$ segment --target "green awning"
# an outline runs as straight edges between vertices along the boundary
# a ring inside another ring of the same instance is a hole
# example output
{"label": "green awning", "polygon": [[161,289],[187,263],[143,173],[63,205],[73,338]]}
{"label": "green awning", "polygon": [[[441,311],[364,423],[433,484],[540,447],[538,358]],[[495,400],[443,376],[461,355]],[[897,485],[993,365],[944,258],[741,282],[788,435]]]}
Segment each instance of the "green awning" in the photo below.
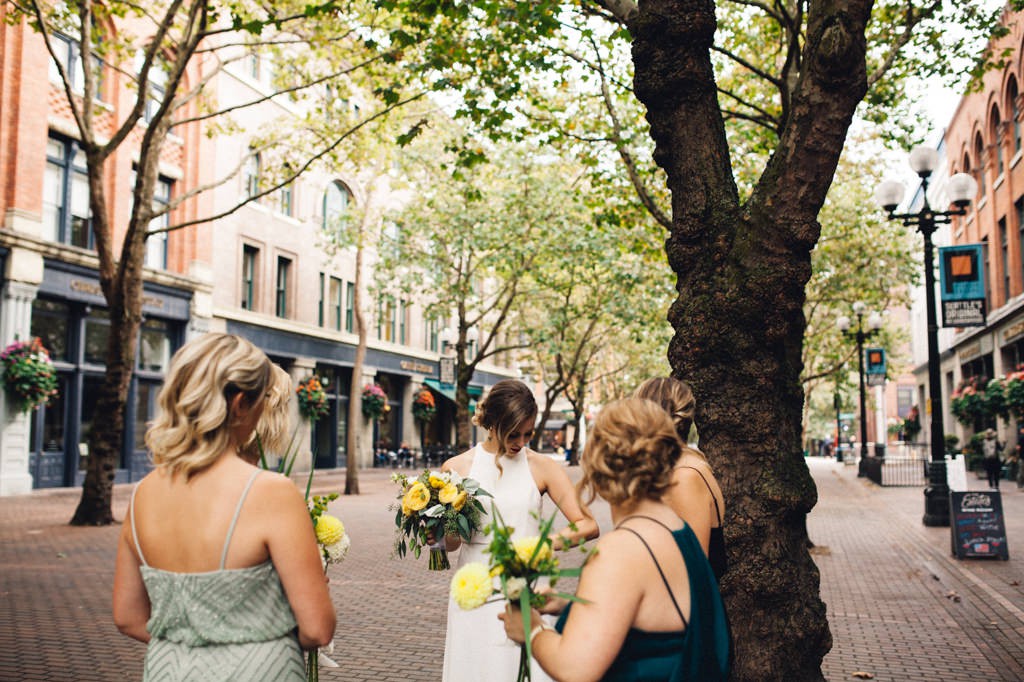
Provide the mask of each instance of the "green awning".
{"label": "green awning", "polygon": [[[427,378],[423,383],[432,391],[448,399],[453,403],[456,403],[456,392],[454,384],[442,384],[439,380]],[[475,411],[476,399],[482,395],[483,389],[481,386],[470,385],[467,389],[470,397],[468,408],[471,412]]]}

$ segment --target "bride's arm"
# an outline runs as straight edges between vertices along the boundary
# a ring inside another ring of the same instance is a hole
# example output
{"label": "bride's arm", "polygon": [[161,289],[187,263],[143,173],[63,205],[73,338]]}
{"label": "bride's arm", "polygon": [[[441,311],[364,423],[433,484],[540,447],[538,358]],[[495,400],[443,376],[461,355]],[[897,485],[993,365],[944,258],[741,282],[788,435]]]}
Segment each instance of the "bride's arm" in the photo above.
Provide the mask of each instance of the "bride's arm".
{"label": "bride's arm", "polygon": [[560,463],[542,455],[536,455],[532,461],[532,469],[540,489],[545,491],[561,512],[572,525],[562,529],[553,536],[553,549],[558,550],[573,546],[581,542],[596,538],[599,534],[599,527],[588,507],[580,501],[570,479]]}

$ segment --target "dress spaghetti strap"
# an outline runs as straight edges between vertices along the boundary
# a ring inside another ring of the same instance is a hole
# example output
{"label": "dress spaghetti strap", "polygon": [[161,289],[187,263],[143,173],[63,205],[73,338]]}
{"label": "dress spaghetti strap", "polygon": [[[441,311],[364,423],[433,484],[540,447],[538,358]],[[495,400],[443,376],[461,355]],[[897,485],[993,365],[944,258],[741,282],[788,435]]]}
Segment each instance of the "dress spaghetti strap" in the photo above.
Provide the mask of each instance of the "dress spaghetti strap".
{"label": "dress spaghetti strap", "polygon": [[[647,541],[634,529],[624,526],[620,523],[616,528],[628,531],[636,536],[646,548],[653,561],[668,592],[673,605],[683,624],[683,630],[688,629],[688,623],[680,608],[667,579],[659,563]],[[634,515],[622,520],[623,522],[631,518],[644,518],[653,521],[661,526],[671,533],[671,529],[667,527],[664,523],[652,517],[641,515]]]}
{"label": "dress spaghetti strap", "polygon": [[226,559],[232,536],[244,502],[251,487],[257,476],[261,473],[262,469],[256,469],[252,474],[245,487],[239,499],[225,539],[219,566],[219,570],[224,570]]}
{"label": "dress spaghetti strap", "polygon": [[137,534],[135,520],[135,498],[139,483],[133,488],[130,500],[130,509],[129,516],[133,539],[138,556],[143,566],[148,566],[141,549]]}
{"label": "dress spaghetti strap", "polygon": [[693,470],[698,474],[704,483],[712,497],[713,502],[716,510],[716,515],[719,527],[722,525],[722,518],[720,509],[717,498],[708,481],[699,469],[691,466],[682,465],[676,468],[684,468]]}

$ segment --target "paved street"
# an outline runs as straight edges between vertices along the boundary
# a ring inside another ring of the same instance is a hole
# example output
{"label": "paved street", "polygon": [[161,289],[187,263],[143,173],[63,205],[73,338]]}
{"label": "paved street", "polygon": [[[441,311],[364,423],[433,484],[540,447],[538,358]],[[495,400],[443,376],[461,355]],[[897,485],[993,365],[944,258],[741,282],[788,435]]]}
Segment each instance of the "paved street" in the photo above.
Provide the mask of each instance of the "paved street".
{"label": "paved street", "polygon": [[[877,680],[1024,680],[1024,495],[1010,483],[1003,489],[1011,561],[985,560],[956,561],[949,556],[949,530],[922,527],[923,500],[920,488],[881,488],[856,477],[856,468],[828,460],[808,460],[819,489],[819,502],[808,522],[835,644],[823,667],[828,680],[850,680],[853,672],[868,672]],[[14,498],[0,498],[0,681],[74,680],[83,682],[139,679],[144,647],[118,634],[110,621],[110,593],[117,528],[73,528],[66,525],[78,500],[79,490],[55,490]],[[391,559],[393,512],[387,510],[395,491],[386,470],[362,471],[360,496],[340,498],[331,509],[344,520],[354,542],[347,561],[331,570],[331,589],[339,614],[336,658],[342,667],[321,672],[323,680],[367,681],[435,680],[440,678],[448,574],[427,572],[425,560]],[[327,491],[343,488],[343,472],[320,475],[315,488]],[[115,515],[122,518],[130,488],[116,488]],[[608,528],[607,510],[598,508],[599,521]],[[984,483],[971,478],[972,488]]]}

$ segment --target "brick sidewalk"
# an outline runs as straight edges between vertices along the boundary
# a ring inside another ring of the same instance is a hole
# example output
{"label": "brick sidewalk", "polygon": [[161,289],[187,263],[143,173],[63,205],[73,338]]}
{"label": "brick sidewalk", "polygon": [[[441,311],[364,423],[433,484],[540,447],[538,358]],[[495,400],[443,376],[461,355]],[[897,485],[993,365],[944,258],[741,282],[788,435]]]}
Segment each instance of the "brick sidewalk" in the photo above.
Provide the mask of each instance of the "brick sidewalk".
{"label": "brick sidewalk", "polygon": [[[854,671],[872,672],[877,680],[1024,680],[1024,559],[1024,495],[1009,486],[1004,492],[1011,561],[956,561],[949,557],[949,530],[922,527],[922,490],[881,488],[857,478],[853,467],[813,458],[808,462],[819,486],[819,502],[808,523],[822,577],[822,588],[835,643],[822,668],[828,680],[847,680]],[[56,490],[0,500],[0,680],[5,682],[138,680],[145,647],[119,634],[110,622],[110,589],[118,528],[73,528],[66,525],[78,500],[79,490]],[[322,670],[323,680],[394,682],[415,678],[429,682],[440,678],[448,574],[427,572],[425,561],[391,559],[393,513],[387,509],[395,491],[387,470],[361,471],[361,495],[340,498],[330,510],[342,518],[354,541],[346,562],[331,569],[331,592],[339,614],[335,658],[342,667]],[[317,475],[317,490],[342,490],[343,471]],[[115,517],[123,517],[130,488],[115,488]],[[606,506],[595,508],[603,529],[609,528]]]}

